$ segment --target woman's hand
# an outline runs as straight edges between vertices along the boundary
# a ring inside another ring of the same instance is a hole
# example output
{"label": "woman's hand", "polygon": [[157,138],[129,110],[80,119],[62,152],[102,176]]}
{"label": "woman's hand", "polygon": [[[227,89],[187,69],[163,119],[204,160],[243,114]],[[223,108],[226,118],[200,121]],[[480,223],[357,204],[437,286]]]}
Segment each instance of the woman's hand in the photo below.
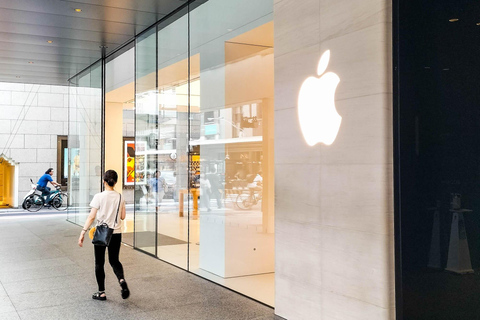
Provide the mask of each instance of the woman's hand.
{"label": "woman's hand", "polygon": [[84,233],[83,229],[78,240],[78,243],[79,247],[83,247],[83,244],[85,232]]}

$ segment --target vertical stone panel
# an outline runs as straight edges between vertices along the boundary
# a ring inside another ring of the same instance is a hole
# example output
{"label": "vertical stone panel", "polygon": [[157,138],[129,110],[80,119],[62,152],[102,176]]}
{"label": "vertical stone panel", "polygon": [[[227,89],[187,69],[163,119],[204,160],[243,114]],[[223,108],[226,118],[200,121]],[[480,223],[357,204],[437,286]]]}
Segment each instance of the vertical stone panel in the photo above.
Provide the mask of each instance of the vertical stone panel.
{"label": "vertical stone panel", "polygon": [[[393,164],[391,57],[391,0],[348,1],[344,0],[283,0],[274,2],[275,37],[275,130],[276,226],[276,289],[275,314],[288,319],[394,319],[394,298]],[[325,50],[330,50],[331,56],[326,72],[334,72],[340,78],[335,97],[336,110],[343,119],[336,140],[329,146],[319,143],[312,147],[307,145],[300,130],[297,107],[298,95],[303,81],[309,77],[317,77],[317,64]]]}

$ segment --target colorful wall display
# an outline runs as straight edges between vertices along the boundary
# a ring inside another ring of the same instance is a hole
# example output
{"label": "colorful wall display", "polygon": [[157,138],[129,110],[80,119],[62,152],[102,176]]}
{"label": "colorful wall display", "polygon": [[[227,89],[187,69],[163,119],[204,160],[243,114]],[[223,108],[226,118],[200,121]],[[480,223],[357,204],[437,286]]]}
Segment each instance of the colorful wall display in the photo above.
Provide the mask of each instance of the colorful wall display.
{"label": "colorful wall display", "polygon": [[146,184],[146,168],[145,159],[146,143],[143,141],[136,142],[132,140],[130,141],[125,141],[124,154],[124,186],[133,186],[137,181],[137,184]]}

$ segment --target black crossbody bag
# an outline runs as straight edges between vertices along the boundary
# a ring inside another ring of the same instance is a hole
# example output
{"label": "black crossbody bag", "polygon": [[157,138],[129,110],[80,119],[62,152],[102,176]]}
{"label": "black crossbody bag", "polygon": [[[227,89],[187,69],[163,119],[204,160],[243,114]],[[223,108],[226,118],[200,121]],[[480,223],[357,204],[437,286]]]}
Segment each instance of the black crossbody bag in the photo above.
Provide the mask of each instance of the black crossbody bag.
{"label": "black crossbody bag", "polygon": [[[115,228],[111,228],[104,222],[96,226],[96,229],[93,237],[92,242],[94,245],[103,246],[108,246],[109,244]],[[115,227],[117,221],[119,210],[119,209],[121,202],[121,194],[119,194],[120,198],[117,210],[114,227]]]}

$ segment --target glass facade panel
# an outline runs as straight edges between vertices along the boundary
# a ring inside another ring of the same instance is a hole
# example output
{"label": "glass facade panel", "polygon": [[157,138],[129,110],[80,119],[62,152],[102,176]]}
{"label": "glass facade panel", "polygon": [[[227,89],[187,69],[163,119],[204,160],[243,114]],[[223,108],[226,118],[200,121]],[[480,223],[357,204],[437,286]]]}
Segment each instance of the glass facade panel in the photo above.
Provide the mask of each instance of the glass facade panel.
{"label": "glass facade panel", "polygon": [[[191,53],[190,63],[191,87],[191,137],[190,141],[191,159],[192,188],[200,194],[198,223],[191,223],[190,235],[199,235],[199,239],[191,239],[189,266],[190,271],[253,297],[273,306],[274,282],[274,242],[273,225],[274,219],[273,178],[273,86],[274,82],[273,63],[273,1],[225,1],[211,0],[190,12]],[[192,214],[196,214],[194,207]]]}
{"label": "glass facade panel", "polygon": [[119,180],[115,188],[117,192],[121,192],[126,202],[127,215],[123,223],[122,230],[123,234],[122,239],[123,242],[133,246],[134,226],[134,181],[130,181],[133,176],[128,174],[133,172],[133,158],[129,156],[128,150],[133,146],[135,141],[134,122],[134,51],[133,44],[128,46],[121,53],[117,54],[106,63],[105,70],[105,153],[104,165],[105,170],[114,169],[119,175]]}
{"label": "glass facade panel", "polygon": [[[125,195],[127,202],[127,217],[124,229],[124,241],[147,253],[273,306],[274,290],[274,241],[273,90],[273,4],[271,0],[225,1],[211,0],[191,3],[135,38],[134,48],[107,60],[105,79],[105,137],[103,142],[100,129],[97,135],[105,146],[105,157],[100,159],[101,142],[97,150],[98,164],[102,159],[106,170],[112,168],[124,174],[117,190]],[[79,83],[85,82],[81,74],[71,87],[71,102],[72,143],[71,154],[81,143],[75,142],[85,129],[77,124]],[[88,201],[77,186],[73,193],[79,207],[88,210]],[[99,190],[101,178],[96,176],[98,187],[88,190],[92,195]],[[68,218],[77,223],[83,223],[77,213]],[[101,107],[99,103],[95,120],[101,119]],[[128,201],[135,205],[129,211]]]}
{"label": "glass facade panel", "polygon": [[135,215],[135,237],[134,242],[136,247],[151,254],[156,255],[157,241],[157,208],[158,200],[148,184],[154,173],[158,170],[157,136],[159,129],[158,112],[156,41],[156,28],[152,28],[136,39],[135,80],[135,144],[129,147],[127,151],[129,155],[130,162],[134,162],[134,172],[128,173],[130,181],[134,181]]}
{"label": "glass facade panel", "polygon": [[462,12],[476,12],[479,3],[462,1],[439,1],[428,3],[407,0],[400,1],[398,23],[399,41],[398,47],[399,69],[398,101],[399,147],[398,171],[399,175],[399,234],[395,237],[401,240],[401,248],[397,257],[397,290],[401,291],[397,306],[405,319],[477,319],[480,313],[477,298],[480,294],[480,240],[478,236],[480,229],[480,136],[478,132],[480,120],[477,63],[479,42],[470,40],[478,36],[475,23],[463,18]]}
{"label": "glass facade panel", "polygon": [[86,71],[71,79],[69,88],[70,92],[69,97],[69,134],[68,138],[69,154],[69,182],[68,187],[71,207],[68,210],[68,220],[78,224],[83,225],[89,213],[89,204],[94,194],[100,192],[101,182],[101,169],[102,129],[102,72],[101,63],[99,62],[90,67]]}
{"label": "glass facade panel", "polygon": [[158,43],[158,128],[155,133],[156,145],[156,152],[158,179],[154,175],[154,170],[149,170],[152,174],[149,185],[156,201],[158,217],[157,254],[159,258],[183,268],[187,269],[189,211],[188,174],[188,116],[189,112],[188,49],[188,9],[186,8],[159,24],[157,33]]}

